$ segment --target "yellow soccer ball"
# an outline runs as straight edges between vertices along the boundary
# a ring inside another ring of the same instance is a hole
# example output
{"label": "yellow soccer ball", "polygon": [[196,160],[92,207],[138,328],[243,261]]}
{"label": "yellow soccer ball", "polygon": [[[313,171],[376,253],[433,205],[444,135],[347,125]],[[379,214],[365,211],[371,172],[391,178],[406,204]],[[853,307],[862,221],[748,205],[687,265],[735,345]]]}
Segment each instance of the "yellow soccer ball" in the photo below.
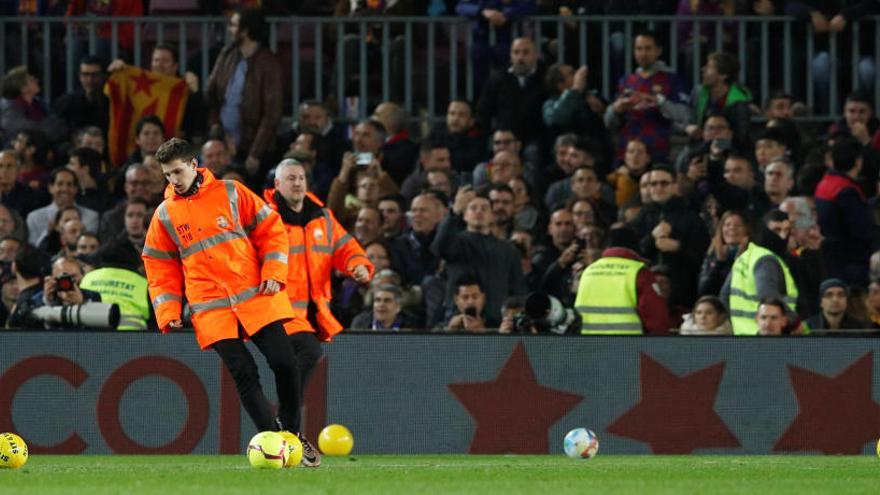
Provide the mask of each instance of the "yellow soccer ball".
{"label": "yellow soccer ball", "polygon": [[287,445],[288,457],[284,467],[296,467],[300,465],[302,459],[303,451],[302,443],[296,435],[288,431],[282,431],[278,433],[285,439]]}
{"label": "yellow soccer ball", "polygon": [[288,455],[287,443],[279,433],[271,431],[257,433],[250,441],[247,450],[247,456],[251,467],[259,469],[279,469],[285,466]]}
{"label": "yellow soccer ball", "polygon": [[29,455],[27,445],[21,437],[13,433],[0,433],[0,468],[10,468],[14,469],[22,467],[27,461]]}
{"label": "yellow soccer ball", "polygon": [[354,442],[352,433],[349,429],[342,425],[338,424],[330,424],[323,429],[318,438],[318,444],[320,449],[324,454],[332,456],[342,456],[347,455],[352,451]]}

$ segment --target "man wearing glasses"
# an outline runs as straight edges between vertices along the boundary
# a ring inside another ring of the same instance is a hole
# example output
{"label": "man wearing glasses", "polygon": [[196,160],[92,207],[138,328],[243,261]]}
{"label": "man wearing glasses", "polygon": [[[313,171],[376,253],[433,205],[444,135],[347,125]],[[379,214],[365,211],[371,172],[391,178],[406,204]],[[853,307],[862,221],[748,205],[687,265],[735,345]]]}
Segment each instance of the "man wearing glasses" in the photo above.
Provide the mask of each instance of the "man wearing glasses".
{"label": "man wearing glasses", "polygon": [[672,274],[672,294],[669,302],[670,306],[684,305],[691,306],[696,296],[696,283],[701,263],[710,240],[705,224],[699,216],[679,195],[675,171],[667,166],[655,166],[649,173],[649,190],[651,202],[643,207],[639,214],[628,226],[636,232],[640,240],[639,251],[652,265],[659,264],[669,266]]}
{"label": "man wearing glasses", "polygon": [[101,61],[95,56],[86,56],[81,59],[79,69],[79,80],[82,88],[59,97],[55,105],[55,113],[70,125],[70,129],[79,129],[86,126],[97,126],[106,134],[108,128],[109,112],[109,100],[103,93],[102,89],[105,81],[105,74],[103,70]]}

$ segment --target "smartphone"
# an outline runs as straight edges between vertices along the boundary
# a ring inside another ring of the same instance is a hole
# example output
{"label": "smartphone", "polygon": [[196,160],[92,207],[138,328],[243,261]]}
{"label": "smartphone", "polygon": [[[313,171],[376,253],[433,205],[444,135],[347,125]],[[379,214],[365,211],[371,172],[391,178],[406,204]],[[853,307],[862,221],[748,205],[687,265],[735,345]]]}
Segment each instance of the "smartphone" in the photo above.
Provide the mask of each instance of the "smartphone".
{"label": "smartphone", "polygon": [[715,139],[713,145],[718,149],[722,151],[727,151],[731,149],[732,145],[732,141],[729,139]]}
{"label": "smartphone", "polygon": [[373,160],[373,154],[369,152],[361,152],[356,154],[356,166],[368,166]]}
{"label": "smartphone", "polygon": [[470,307],[465,308],[464,313],[465,315],[473,317],[477,317],[477,308],[472,306]]}

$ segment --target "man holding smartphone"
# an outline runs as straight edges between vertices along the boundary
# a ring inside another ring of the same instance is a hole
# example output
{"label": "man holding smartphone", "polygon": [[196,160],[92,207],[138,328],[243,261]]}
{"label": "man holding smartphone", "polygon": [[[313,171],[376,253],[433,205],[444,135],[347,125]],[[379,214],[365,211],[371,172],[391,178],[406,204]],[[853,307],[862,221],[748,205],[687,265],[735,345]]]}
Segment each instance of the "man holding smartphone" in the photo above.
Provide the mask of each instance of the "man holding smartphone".
{"label": "man holding smartphone", "polygon": [[487,331],[486,321],[482,315],[486,298],[484,291],[475,277],[464,275],[457,279],[453,298],[457,313],[450,318],[444,328],[450,331],[461,331],[477,333],[482,333]]}

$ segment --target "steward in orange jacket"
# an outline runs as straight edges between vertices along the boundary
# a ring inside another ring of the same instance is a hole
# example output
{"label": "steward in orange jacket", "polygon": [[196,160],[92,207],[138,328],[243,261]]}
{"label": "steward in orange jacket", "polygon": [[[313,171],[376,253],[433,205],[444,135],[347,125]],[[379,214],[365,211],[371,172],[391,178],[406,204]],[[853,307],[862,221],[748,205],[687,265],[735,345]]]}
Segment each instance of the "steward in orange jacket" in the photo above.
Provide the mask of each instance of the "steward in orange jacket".
{"label": "steward in orange jacket", "polygon": [[180,319],[184,292],[193,314],[192,320],[199,346],[205,350],[218,340],[238,337],[238,322],[249,336],[273,321],[290,319],[293,315],[282,291],[273,295],[261,295],[258,290],[262,281],[275,280],[286,285],[288,277],[287,253],[289,248],[280,218],[252,192],[239,182],[216,180],[210,170],[198,168],[201,183],[196,193],[187,197],[176,194],[172,186],[167,187],[164,201],[156,210],[146,236],[143,256],[151,295],[159,328],[164,332],[169,332],[169,323]]}
{"label": "steward in orange jacket", "polygon": [[[164,333],[182,326],[181,315],[184,294],[192,310],[196,336],[201,349],[213,348],[220,356],[235,382],[243,405],[259,431],[285,429],[299,432],[302,394],[299,366],[282,323],[294,316],[283,288],[287,280],[288,241],[279,215],[239,182],[216,180],[210,170],[198,168],[194,149],[186,141],[174,138],[160,146],[156,156],[169,183],[163,203],[158,207],[150,223],[142,256],[158,325]],[[261,388],[256,363],[244,343],[244,338],[250,338],[265,357],[274,374],[279,404],[277,419]],[[320,464],[320,457],[310,456],[311,466]],[[300,434],[305,456],[309,442]]]}
{"label": "steward in orange jacket", "polygon": [[334,268],[361,283],[367,283],[373,276],[374,268],[356,239],[345,230],[332,213],[317,197],[307,191],[305,168],[293,159],[285,159],[276,167],[275,182],[276,189],[264,190],[264,200],[278,211],[287,230],[290,249],[287,292],[295,317],[284,325],[287,333],[316,332],[319,340],[329,343],[343,328],[330,311],[331,291],[331,273]]}

